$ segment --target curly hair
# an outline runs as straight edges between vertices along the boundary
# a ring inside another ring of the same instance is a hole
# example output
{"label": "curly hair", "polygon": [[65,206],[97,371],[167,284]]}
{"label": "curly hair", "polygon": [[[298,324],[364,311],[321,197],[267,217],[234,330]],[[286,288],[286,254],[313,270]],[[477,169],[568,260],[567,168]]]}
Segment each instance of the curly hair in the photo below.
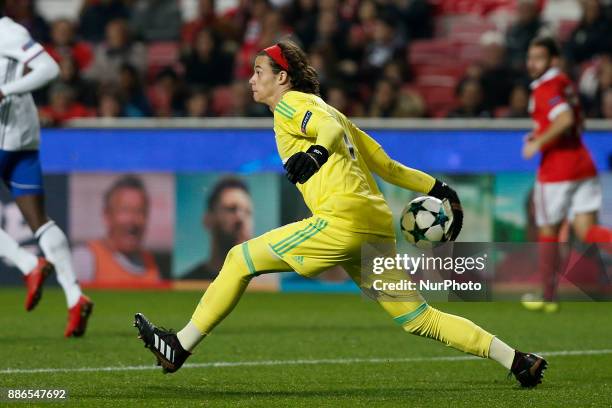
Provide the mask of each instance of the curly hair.
{"label": "curly hair", "polygon": [[[305,52],[294,42],[289,40],[283,40],[277,44],[281,49],[283,55],[287,61],[289,66],[287,72],[290,79],[293,90],[311,94],[320,95],[320,85],[317,73],[313,67],[309,65]],[[279,65],[263,51],[256,54],[259,56],[267,56],[274,74],[278,74],[283,68]]]}
{"label": "curly hair", "polygon": [[561,56],[561,50],[559,45],[555,39],[549,36],[542,36],[534,38],[530,43],[529,47],[543,47],[548,51],[549,57],[557,57]]}

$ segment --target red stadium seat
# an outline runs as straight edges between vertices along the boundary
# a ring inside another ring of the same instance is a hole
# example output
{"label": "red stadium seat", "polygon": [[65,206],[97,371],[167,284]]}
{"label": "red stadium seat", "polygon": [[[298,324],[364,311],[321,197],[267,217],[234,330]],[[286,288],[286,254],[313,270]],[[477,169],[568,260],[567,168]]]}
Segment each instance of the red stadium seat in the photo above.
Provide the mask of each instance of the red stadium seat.
{"label": "red stadium seat", "polygon": [[463,77],[468,66],[468,65],[460,62],[456,63],[452,65],[445,65],[419,64],[412,66],[412,72],[418,83],[419,81],[419,77],[432,75],[447,76],[457,79]]}
{"label": "red stadium seat", "polygon": [[157,73],[163,68],[169,66],[173,67],[178,63],[179,57],[179,44],[176,42],[154,42],[147,45],[147,60],[148,66],[147,75],[149,79],[154,78]]}
{"label": "red stadium seat", "polygon": [[429,87],[427,86],[438,87],[449,87],[454,88],[457,83],[457,78],[449,75],[433,74],[426,74],[417,77],[415,81],[415,85]]}
{"label": "red stadium seat", "polygon": [[579,21],[573,20],[561,20],[557,29],[557,33],[559,41],[563,43],[567,41],[579,23]]}
{"label": "red stadium seat", "polygon": [[213,92],[212,99],[212,107],[214,114],[220,116],[224,116],[228,114],[231,110],[233,105],[232,98],[232,92],[231,87],[216,87]]}
{"label": "red stadium seat", "polygon": [[494,109],[494,117],[497,118],[503,118],[507,116],[510,112],[510,108],[507,106],[501,106]]}
{"label": "red stadium seat", "polygon": [[469,13],[473,14],[486,15],[494,11],[502,9],[514,9],[516,0],[430,0],[430,2],[434,7],[437,13],[441,15],[454,14],[465,14]]}
{"label": "red stadium seat", "polygon": [[417,84],[406,87],[411,91],[418,93],[423,98],[430,113],[435,117],[439,117],[454,107],[456,101],[455,96],[455,86],[424,85]]}
{"label": "red stadium seat", "polygon": [[408,52],[408,60],[411,65],[416,64],[452,65],[454,60],[456,60],[457,49],[458,43],[451,39],[436,39],[432,40],[420,40],[414,41],[410,44]]}
{"label": "red stadium seat", "polygon": [[493,23],[473,15],[469,15],[468,17],[449,20],[448,36],[455,40],[467,43],[471,43],[478,44],[482,35],[482,34],[488,31],[496,30],[496,26]]}
{"label": "red stadium seat", "polygon": [[465,63],[471,63],[478,62],[482,59],[483,53],[483,48],[478,44],[464,44],[460,49],[459,53],[458,58]]}

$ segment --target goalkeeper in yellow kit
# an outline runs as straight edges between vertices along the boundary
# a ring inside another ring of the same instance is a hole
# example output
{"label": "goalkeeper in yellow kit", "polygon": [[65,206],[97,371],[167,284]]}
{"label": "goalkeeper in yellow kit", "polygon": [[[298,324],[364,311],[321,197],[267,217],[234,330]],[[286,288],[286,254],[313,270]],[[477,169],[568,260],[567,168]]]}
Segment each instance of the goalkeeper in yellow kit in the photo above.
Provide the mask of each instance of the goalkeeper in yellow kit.
{"label": "goalkeeper in yellow kit", "polygon": [[[307,62],[304,52],[292,42],[285,41],[261,51],[256,58],[250,83],[255,101],[266,104],[274,113],[274,125],[277,147],[289,181],[297,186],[313,215],[309,218],[278,228],[231,249],[218,276],[204,294],[188,324],[176,334],[155,326],[139,313],[135,317],[135,324],[145,345],[154,353],[165,372],[174,372],[180,368],[195,346],[207,335],[232,311],[252,278],[261,274],[293,270],[303,276],[312,277],[334,266],[341,265],[355,282],[360,284],[361,246],[372,242],[395,243],[392,214],[373,177],[373,172],[392,184],[441,199],[453,213],[451,239],[455,239],[461,229],[462,211],[457,194],[447,185],[422,172],[406,167],[390,158],[376,141],[359,129],[340,112],[325,103],[319,96],[319,85],[316,72]],[[523,386],[532,387],[540,383],[547,364],[539,355],[518,352],[470,321],[460,317],[444,313],[428,305],[415,290],[402,301],[379,301],[384,310],[405,330],[411,333],[435,339],[467,353],[496,360],[512,372]]]}

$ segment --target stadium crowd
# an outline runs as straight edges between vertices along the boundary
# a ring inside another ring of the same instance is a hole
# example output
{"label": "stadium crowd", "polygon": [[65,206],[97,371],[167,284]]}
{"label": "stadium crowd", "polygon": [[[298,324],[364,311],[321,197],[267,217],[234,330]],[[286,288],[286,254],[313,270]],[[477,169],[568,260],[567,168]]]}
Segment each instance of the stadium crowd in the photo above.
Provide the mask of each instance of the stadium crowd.
{"label": "stadium crowd", "polygon": [[184,22],[178,0],[84,0],[77,20],[65,18],[47,21],[36,11],[45,3],[32,0],[7,0],[5,14],[26,27],[60,65],[60,77],[35,95],[43,124],[53,126],[78,117],[161,117],[270,116],[265,106],[253,104],[247,82],[252,72],[252,61],[259,50],[289,35],[307,50],[311,63],[319,72],[323,94],[332,105],[352,116],[387,117],[459,117],[463,118],[528,117],[529,82],[524,69],[525,54],[530,40],[540,34],[551,34],[561,42],[565,56],[563,67],[578,83],[587,116],[612,119],[612,0],[583,0],[579,2],[581,16],[576,20],[542,18],[546,0],[477,0],[473,1],[425,0],[236,0],[236,5],[220,12],[214,0],[199,0],[196,19]]}

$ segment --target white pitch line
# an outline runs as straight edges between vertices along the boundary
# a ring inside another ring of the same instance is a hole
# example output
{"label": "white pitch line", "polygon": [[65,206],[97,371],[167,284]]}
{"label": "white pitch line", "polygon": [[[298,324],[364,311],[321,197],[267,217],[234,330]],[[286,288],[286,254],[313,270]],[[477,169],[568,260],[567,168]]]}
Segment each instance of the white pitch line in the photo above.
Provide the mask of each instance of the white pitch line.
{"label": "white pitch line", "polygon": [[[381,358],[362,358],[328,359],[294,360],[271,360],[253,361],[219,362],[185,364],[182,368],[213,368],[236,367],[280,366],[287,365],[353,364],[366,363],[376,364],[381,363],[405,363],[447,361],[484,360],[474,356],[450,356],[448,357],[440,356],[438,357]],[[6,369],[0,370],[0,374],[25,374],[48,373],[105,372],[128,371],[157,370],[161,370],[161,367],[150,365],[134,366],[94,367],[60,368],[13,369]],[[596,355],[612,354],[612,349],[601,349],[597,350],[569,350],[536,352],[546,357]]]}

